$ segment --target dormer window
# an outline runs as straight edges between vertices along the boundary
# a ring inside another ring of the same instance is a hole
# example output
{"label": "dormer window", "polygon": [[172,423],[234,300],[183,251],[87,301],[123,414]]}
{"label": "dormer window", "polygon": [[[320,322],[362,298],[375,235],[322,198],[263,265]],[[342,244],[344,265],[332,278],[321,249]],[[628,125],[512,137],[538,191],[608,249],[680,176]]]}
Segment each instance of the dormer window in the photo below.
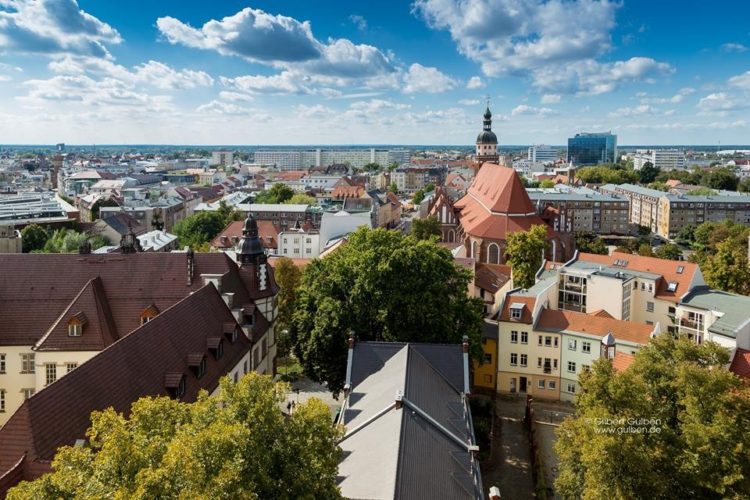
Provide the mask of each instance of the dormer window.
{"label": "dormer window", "polygon": [[87,318],[83,312],[79,312],[71,317],[68,322],[68,335],[71,337],[78,337],[82,336],[83,326],[87,323]]}
{"label": "dormer window", "polygon": [[165,380],[164,378],[165,387],[171,398],[179,400],[184,396],[186,388],[186,380],[183,373],[175,372],[170,372],[165,374]]}
{"label": "dormer window", "polygon": [[153,304],[151,304],[141,312],[140,317],[140,324],[143,325],[147,323],[153,319],[159,314],[159,309]]}
{"label": "dormer window", "polygon": [[220,337],[209,337],[207,340],[207,344],[209,349],[217,360],[222,359],[224,351],[223,343],[223,339]]}
{"label": "dormer window", "polygon": [[510,305],[510,318],[513,320],[520,320],[522,316],[524,305],[520,303],[515,303]]}
{"label": "dormer window", "polygon": [[207,365],[206,357],[204,353],[192,353],[188,355],[188,366],[192,369],[195,376],[199,379],[206,373]]}
{"label": "dormer window", "polygon": [[223,330],[224,334],[229,340],[233,345],[237,340],[238,336],[237,327],[236,323],[232,322],[225,322]]}

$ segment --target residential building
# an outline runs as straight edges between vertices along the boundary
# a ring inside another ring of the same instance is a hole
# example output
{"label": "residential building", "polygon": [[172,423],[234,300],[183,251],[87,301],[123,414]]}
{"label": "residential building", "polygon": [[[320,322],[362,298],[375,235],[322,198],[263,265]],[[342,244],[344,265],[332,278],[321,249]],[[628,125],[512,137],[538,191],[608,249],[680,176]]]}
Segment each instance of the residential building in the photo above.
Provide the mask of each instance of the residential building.
{"label": "residential building", "polygon": [[318,166],[326,166],[336,164],[347,164],[354,168],[359,169],[370,163],[377,163],[384,167],[395,162],[400,163],[408,163],[410,156],[410,151],[403,149],[395,149],[391,150],[371,148],[345,149],[324,149],[318,148],[309,150],[260,150],[255,152],[254,161],[259,164],[274,166],[281,170],[298,170]]}
{"label": "residential building", "polygon": [[548,145],[533,145],[528,148],[528,154],[527,158],[529,162],[546,164],[549,163],[554,163],[558,158],[558,151],[552,148]]}
{"label": "residential building", "polygon": [[266,151],[256,151],[254,154],[254,162],[264,166],[274,166],[281,170],[299,170],[302,168],[301,155],[301,151],[279,150],[270,150]]}
{"label": "residential building", "polygon": [[231,151],[222,150],[220,151],[213,151],[211,164],[214,166],[219,166],[225,168],[232,166],[234,161],[234,153]]}
{"label": "residential building", "polygon": [[237,210],[252,215],[257,221],[271,221],[280,230],[284,230],[293,227],[297,224],[302,224],[309,218],[314,226],[318,227],[323,213],[319,207],[315,207],[304,204],[260,204],[252,203],[250,204],[241,204],[237,205]]}
{"label": "residential building", "polygon": [[631,184],[626,184],[616,185],[608,184],[600,187],[600,191],[604,193],[613,193],[628,199],[630,212],[630,223],[647,228],[657,234],[660,223],[659,213],[660,199],[666,194],[661,191]]}
{"label": "residential building", "polygon": [[[211,241],[211,248],[223,251],[234,251],[241,240],[244,227],[244,221],[232,221]],[[279,231],[272,221],[266,220],[257,220],[258,234],[265,252],[269,255],[273,255],[277,253]]]}
{"label": "residential building", "polygon": [[375,499],[442,498],[481,500],[484,496],[468,395],[470,391],[468,345],[450,345],[356,342],[352,339],[350,343],[344,399],[338,421],[346,430],[339,444],[343,452],[338,473],[341,493],[345,498]]}
{"label": "residential building", "polygon": [[206,284],[213,283],[237,319],[248,328],[246,333],[254,344],[253,370],[271,374],[275,369],[275,347],[273,324],[276,314],[275,297],[278,289],[259,240],[256,221],[248,218],[234,260],[224,253],[189,253],[137,252],[132,241],[118,253],[81,255],[69,254],[0,254],[0,269],[14,269],[0,280],[0,313],[4,323],[0,333],[0,353],[5,355],[6,374],[0,374],[0,388],[6,393],[6,413],[0,413],[0,426],[30,396],[124,337]]}
{"label": "residential building", "polygon": [[0,253],[22,253],[22,236],[20,231],[15,229],[15,226],[11,225],[0,224]]}
{"label": "residential building", "polygon": [[533,204],[537,207],[537,211],[543,220],[557,231],[568,232],[592,232],[597,234],[614,235],[623,235],[630,234],[630,219],[629,202],[627,198],[621,195],[602,192],[583,187],[576,187],[560,184],[553,188],[545,189],[528,188],[527,192]]}
{"label": "residential building", "polygon": [[594,165],[604,163],[612,163],[616,162],[617,156],[617,136],[609,132],[605,133],[578,133],[572,138],[568,139],[567,161],[577,166],[588,165]]}
{"label": "residential building", "polygon": [[738,349],[750,350],[750,297],[716,290],[712,290],[705,286],[694,288],[682,297],[676,309],[675,320],[679,334],[684,335],[700,343],[704,341],[713,341],[731,350]]}
{"label": "residential building", "polygon": [[147,252],[170,252],[177,249],[177,242],[178,238],[176,235],[160,230],[153,230],[137,236],[142,251]]}
{"label": "residential building", "polygon": [[633,166],[635,170],[640,170],[647,162],[663,171],[678,170],[684,169],[686,166],[685,154],[683,150],[677,149],[655,149],[651,150],[637,150],[633,157]]}
{"label": "residential building", "polygon": [[278,255],[291,258],[314,258],[319,256],[321,251],[320,235],[320,231],[311,226],[305,228],[293,229],[280,232],[278,236]]}
{"label": "residential building", "polygon": [[473,360],[473,387],[496,392],[497,392],[497,378],[498,370],[497,365],[498,359],[498,322],[485,318],[482,328],[482,343],[483,357],[481,362]]}
{"label": "residential building", "polygon": [[[141,397],[165,396],[185,402],[194,402],[201,391],[216,392],[221,376],[229,375],[233,380],[253,369],[254,338],[243,333],[248,327],[239,325],[223,297],[211,282],[196,288],[194,293],[184,295],[176,303],[116,342],[111,342],[85,362],[71,358],[69,353],[61,352],[57,364],[38,364],[38,378],[46,375],[47,383],[11,410],[12,416],[0,430],[0,497],[22,480],[32,480],[52,470],[51,463],[59,446],[74,446],[87,438],[91,412],[110,408],[127,416],[133,403]],[[107,327],[92,315],[80,338],[95,342]],[[14,389],[8,395],[17,396]],[[52,368],[56,368],[58,380]]]}

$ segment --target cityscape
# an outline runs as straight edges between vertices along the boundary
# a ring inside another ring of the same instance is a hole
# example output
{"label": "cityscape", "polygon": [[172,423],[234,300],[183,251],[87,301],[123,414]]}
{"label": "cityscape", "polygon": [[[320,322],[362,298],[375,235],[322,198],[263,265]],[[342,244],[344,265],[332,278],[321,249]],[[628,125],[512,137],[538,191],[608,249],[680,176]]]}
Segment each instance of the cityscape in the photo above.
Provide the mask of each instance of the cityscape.
{"label": "cityscape", "polygon": [[[746,120],[750,91],[750,33],[740,21],[749,8],[722,2],[710,9],[599,0],[421,0],[368,5],[339,2],[133,2],[133,6],[86,0],[0,0],[0,498],[180,498],[517,499],[750,498],[750,396],[750,126]],[[720,20],[728,30],[687,35],[679,27]],[[736,8],[736,20],[720,14]]]}

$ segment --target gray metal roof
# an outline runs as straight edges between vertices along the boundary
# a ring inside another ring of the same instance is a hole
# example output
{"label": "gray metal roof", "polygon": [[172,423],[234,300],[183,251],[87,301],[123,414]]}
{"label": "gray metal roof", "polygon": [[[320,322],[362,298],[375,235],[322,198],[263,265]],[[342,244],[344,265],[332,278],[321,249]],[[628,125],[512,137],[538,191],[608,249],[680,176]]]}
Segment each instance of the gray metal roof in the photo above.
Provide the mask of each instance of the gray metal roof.
{"label": "gray metal roof", "polygon": [[712,290],[705,287],[698,287],[681,300],[681,304],[701,309],[717,311],[724,314],[707,328],[710,332],[736,339],[737,331],[750,322],[750,297],[716,290]]}
{"label": "gray metal roof", "polygon": [[[340,444],[345,456],[339,465],[339,486],[344,497],[356,499],[413,499],[456,498],[477,499],[483,497],[478,461],[471,461],[469,447],[475,444],[468,402],[460,392],[463,385],[463,362],[461,345],[452,345],[358,342],[354,347],[352,367],[352,388],[345,402],[342,418],[347,433]],[[402,408],[396,408],[397,393],[402,395]]]}

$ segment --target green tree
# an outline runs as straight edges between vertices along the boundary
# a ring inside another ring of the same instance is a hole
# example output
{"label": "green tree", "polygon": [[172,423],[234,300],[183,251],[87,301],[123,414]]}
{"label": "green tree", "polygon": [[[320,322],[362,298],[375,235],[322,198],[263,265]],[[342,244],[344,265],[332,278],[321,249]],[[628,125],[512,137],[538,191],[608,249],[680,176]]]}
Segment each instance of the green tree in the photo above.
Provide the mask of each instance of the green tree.
{"label": "green tree", "polygon": [[608,249],[602,239],[592,232],[584,231],[580,232],[576,232],[574,236],[577,249],[581,252],[583,252],[604,255],[608,255]]}
{"label": "green tree", "polygon": [[680,243],[684,245],[688,245],[692,244],[695,240],[695,235],[696,225],[688,225],[681,228],[677,235],[676,240]]}
{"label": "green tree", "polygon": [[220,216],[225,225],[229,223],[232,219],[231,218],[234,210],[231,206],[227,204],[225,200],[222,199],[219,203],[219,206],[217,210],[218,215]]}
{"label": "green tree", "polygon": [[418,205],[423,201],[425,197],[425,193],[424,191],[420,189],[415,192],[412,200],[414,205]]}
{"label": "green tree", "polygon": [[29,253],[33,251],[43,249],[50,236],[46,229],[36,224],[31,224],[21,229],[22,241],[22,251],[25,253]]}
{"label": "green tree", "polygon": [[556,187],[555,186],[555,182],[553,180],[549,179],[544,179],[539,183],[539,187],[547,189]]}
{"label": "green tree", "polygon": [[472,353],[481,359],[481,331],[483,306],[481,300],[467,297],[467,288],[472,279],[470,273],[456,265],[450,252],[429,240],[418,240],[395,231],[362,228],[349,235],[347,244],[324,258],[314,260],[305,267],[292,329],[295,356],[300,360],[306,374],[314,380],[327,383],[330,390],[337,393],[343,389],[347,354],[347,339],[351,330],[359,340],[416,342],[459,343],[464,335],[469,335]]}
{"label": "green tree", "polygon": [[505,252],[507,261],[512,268],[513,282],[514,287],[529,288],[535,283],[535,276],[541,265],[545,251],[548,247],[547,228],[543,225],[536,225],[527,231],[509,233],[507,237],[507,244]]}
{"label": "green tree", "polygon": [[750,267],[747,256],[747,247],[738,244],[731,238],[716,245],[716,251],[707,257],[701,266],[707,284],[713,288],[725,291],[747,295],[750,295]]}
{"label": "green tree", "polygon": [[294,191],[288,186],[282,183],[276,183],[268,190],[260,193],[256,196],[255,201],[257,203],[272,204],[283,203],[290,199],[294,196]]}
{"label": "green tree", "polygon": [[394,181],[389,185],[388,190],[389,191],[394,193],[398,193],[398,186],[396,182]]}
{"label": "green tree", "polygon": [[425,185],[424,190],[423,188],[424,193],[428,193],[435,190],[435,185],[431,182],[430,182]]}
{"label": "green tree", "polygon": [[748,498],[750,494],[750,433],[736,431],[750,426],[750,388],[724,367],[729,359],[727,350],[711,342],[699,345],[686,339],[675,340],[671,335],[660,335],[639,351],[633,364],[627,370],[615,371],[608,360],[601,358],[595,361],[592,368],[579,376],[581,390],[575,404],[575,415],[565,420],[557,431],[558,438],[555,448],[559,458],[559,474],[555,484],[556,491],[562,498],[615,499],[649,498],[660,499],[685,498]]}
{"label": "green tree", "polygon": [[194,249],[199,246],[210,241],[220,233],[225,226],[225,220],[221,213],[217,211],[213,212],[203,211],[188,217],[178,222],[174,227],[174,232],[178,237],[179,245],[184,246],[189,246]]}
{"label": "green tree", "polygon": [[659,246],[654,253],[655,256],[662,259],[675,260],[679,260],[682,256],[682,251],[678,245],[669,243]]}
{"label": "green tree", "polygon": [[648,184],[654,182],[661,171],[660,167],[655,167],[652,163],[647,161],[638,172],[639,180],[642,184]]}
{"label": "green tree", "polygon": [[88,446],[67,446],[59,449],[52,464],[54,471],[32,482],[23,482],[9,492],[9,500],[33,498],[75,498],[86,499],[109,498],[275,498],[286,499],[341,498],[336,482],[340,450],[337,443],[342,431],[331,424],[330,411],[322,401],[314,399],[299,405],[291,416],[285,418],[278,407],[286,400],[287,385],[274,382],[267,376],[250,373],[234,385],[225,376],[217,396],[209,396],[203,391],[196,403],[185,403],[164,397],[142,398],[133,404],[129,419],[111,409],[92,412],[92,424],[87,433]]}
{"label": "green tree", "polygon": [[77,253],[84,242],[88,240],[88,235],[71,229],[61,228],[53,232],[46,242],[42,250],[42,253]]}
{"label": "green tree", "polygon": [[637,251],[638,255],[650,257],[654,256],[654,253],[652,247],[650,243],[644,242],[646,243],[641,243],[638,247]]}
{"label": "green tree", "polygon": [[382,166],[379,163],[373,162],[364,165],[363,170],[370,172],[376,172],[382,170]]}
{"label": "green tree", "polygon": [[739,180],[733,171],[732,171],[727,168],[720,168],[705,174],[702,180],[702,184],[713,189],[728,190],[732,191],[736,190],[739,182]]}
{"label": "green tree", "polygon": [[739,192],[750,192],[750,178],[745,178],[740,183],[739,181],[738,188],[737,188]]}
{"label": "green tree", "polygon": [[399,164],[399,163],[394,161],[388,165],[388,172],[391,172],[397,168],[398,168]]}
{"label": "green tree", "polygon": [[425,218],[414,218],[411,223],[411,235],[420,240],[425,240],[437,237],[438,239],[442,236],[441,226],[436,216],[430,216]]}
{"label": "green tree", "polygon": [[300,204],[313,205],[317,205],[318,203],[316,198],[302,193],[295,193],[293,196],[284,202],[286,204]]}
{"label": "green tree", "polygon": [[290,339],[289,332],[292,328],[293,314],[297,307],[297,299],[302,277],[302,271],[287,257],[280,257],[276,263],[274,269],[274,277],[280,288],[277,298],[278,310],[278,316],[276,321],[275,330],[278,335],[278,346],[279,356],[283,357],[287,356],[290,348]]}
{"label": "green tree", "polygon": [[710,188],[706,187],[699,187],[701,188],[694,189],[687,192],[686,195],[691,196],[711,196],[717,194],[715,193],[717,192]]}

